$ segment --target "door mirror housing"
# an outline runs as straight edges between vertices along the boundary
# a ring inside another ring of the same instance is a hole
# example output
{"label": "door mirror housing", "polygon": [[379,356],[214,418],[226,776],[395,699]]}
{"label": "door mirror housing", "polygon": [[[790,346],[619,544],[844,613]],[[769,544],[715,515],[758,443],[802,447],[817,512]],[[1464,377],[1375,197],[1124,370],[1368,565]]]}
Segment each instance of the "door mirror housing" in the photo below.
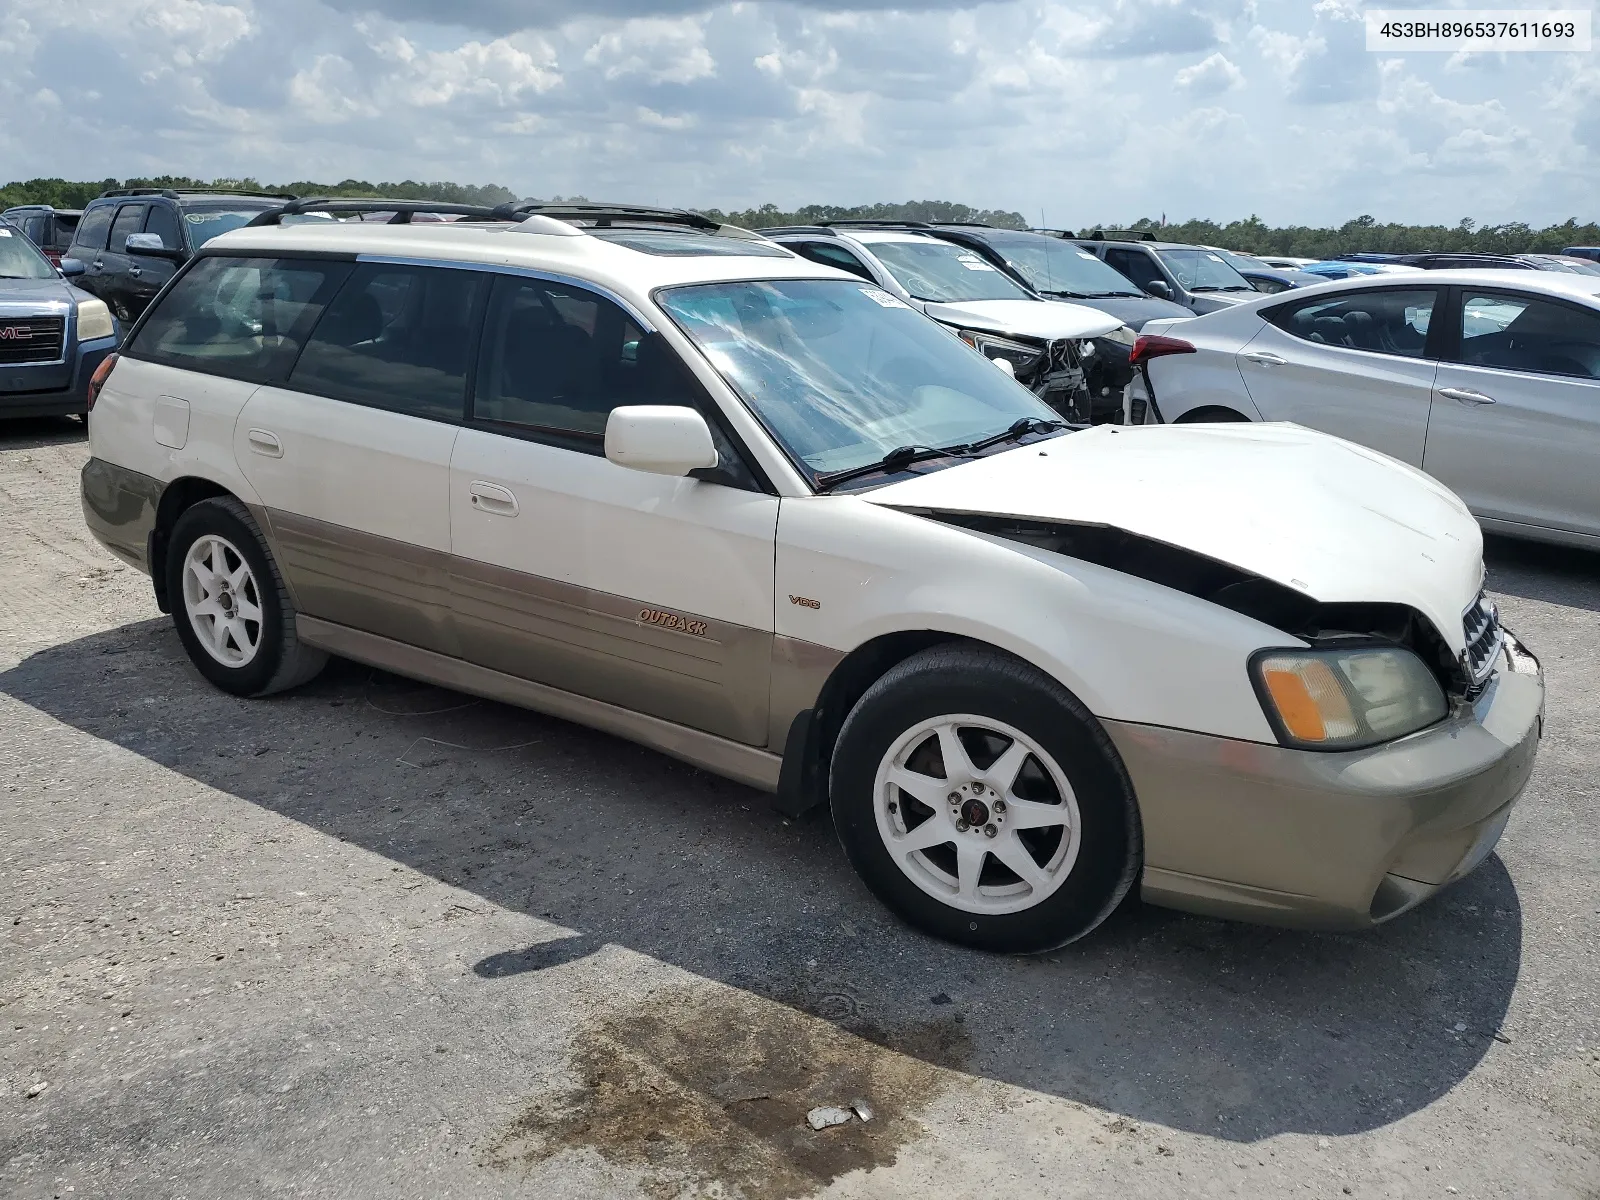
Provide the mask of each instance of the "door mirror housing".
{"label": "door mirror housing", "polygon": [[140,232],[128,234],[124,248],[127,254],[169,258],[177,254],[176,250],[166,247],[160,235],[155,233]]}
{"label": "door mirror housing", "polygon": [[83,275],[86,271],[86,266],[81,260],[70,257],[64,257],[60,259],[58,270],[64,278],[71,278]]}
{"label": "door mirror housing", "polygon": [[1170,301],[1173,296],[1171,287],[1165,282],[1161,280],[1152,280],[1143,285],[1143,290],[1149,295]]}
{"label": "door mirror housing", "polygon": [[605,454],[609,461],[623,467],[655,474],[680,477],[719,466],[719,459],[710,428],[703,415],[692,408],[681,406],[643,405],[615,407],[608,416],[605,433]]}

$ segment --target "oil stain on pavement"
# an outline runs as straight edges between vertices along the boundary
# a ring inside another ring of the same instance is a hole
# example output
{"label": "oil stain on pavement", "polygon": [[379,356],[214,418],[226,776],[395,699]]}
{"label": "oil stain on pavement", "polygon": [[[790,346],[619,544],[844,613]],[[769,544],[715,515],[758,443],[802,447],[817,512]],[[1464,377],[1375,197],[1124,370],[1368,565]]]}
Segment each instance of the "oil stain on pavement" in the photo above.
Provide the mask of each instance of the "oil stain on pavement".
{"label": "oil stain on pavement", "polygon": [[[811,1195],[842,1174],[891,1165],[903,1146],[925,1135],[917,1114],[966,1077],[958,1072],[972,1048],[958,1016],[921,1022],[891,1030],[852,1022],[852,1029],[746,992],[704,985],[659,990],[638,1006],[596,1017],[575,1036],[571,1060],[579,1084],[561,1096],[531,1105],[488,1147],[483,1160],[498,1169],[525,1170],[566,1151],[590,1149],[618,1167],[640,1171],[645,1194],[661,1199],[710,1194],[745,1196],[746,1200],[790,1200]],[[817,1107],[858,1105],[872,1116],[816,1131],[806,1117]]]}

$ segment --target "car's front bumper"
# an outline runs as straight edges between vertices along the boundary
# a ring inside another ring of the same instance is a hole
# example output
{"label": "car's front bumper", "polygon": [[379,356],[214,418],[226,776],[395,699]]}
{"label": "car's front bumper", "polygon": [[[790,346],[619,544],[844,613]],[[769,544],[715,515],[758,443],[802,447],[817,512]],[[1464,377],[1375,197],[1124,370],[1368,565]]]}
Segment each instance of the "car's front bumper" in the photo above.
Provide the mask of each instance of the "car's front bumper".
{"label": "car's front bumper", "polygon": [[105,357],[116,349],[118,339],[114,336],[83,342],[70,341],[64,358],[53,362],[0,365],[0,419],[85,413],[87,407],[87,392],[90,379]]}
{"label": "car's front bumper", "polygon": [[1482,695],[1438,725],[1387,745],[1351,752],[1316,753],[1130,723],[1104,722],[1132,777],[1144,824],[1145,856],[1142,896],[1151,903],[1224,917],[1301,927],[1356,929],[1370,927],[1402,913],[1475,868],[1492,851],[1530,774],[1542,728],[1543,682],[1538,662],[1508,634],[1505,655]]}

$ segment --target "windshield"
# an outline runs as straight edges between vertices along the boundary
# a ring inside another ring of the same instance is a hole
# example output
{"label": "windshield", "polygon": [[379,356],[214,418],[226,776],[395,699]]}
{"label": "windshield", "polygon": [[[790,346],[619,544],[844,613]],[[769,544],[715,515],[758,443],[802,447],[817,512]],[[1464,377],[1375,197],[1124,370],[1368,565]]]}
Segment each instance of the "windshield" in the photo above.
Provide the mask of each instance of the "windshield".
{"label": "windshield", "polygon": [[57,273],[50,263],[18,229],[4,222],[0,222],[0,278],[23,279],[46,279],[56,277]]}
{"label": "windshield", "polygon": [[1212,290],[1253,290],[1248,282],[1216,252],[1196,249],[1192,250],[1163,250],[1156,252],[1186,290],[1192,292]]}
{"label": "windshield", "polygon": [[1137,296],[1143,294],[1130,287],[1127,278],[1093,254],[1068,241],[1044,235],[1019,234],[1014,236],[990,236],[990,244],[1038,291],[1083,298],[1113,296]]}
{"label": "windshield", "polygon": [[1218,252],[1227,264],[1240,271],[1249,270],[1274,270],[1272,266],[1263,260],[1247,255],[1231,251],[1223,250]]}
{"label": "windshield", "polygon": [[1054,422],[1057,415],[1029,391],[941,327],[876,287],[843,279],[724,282],[667,289],[658,295],[660,305],[696,344],[791,456],[815,476],[870,465],[902,446],[950,448],[1002,433],[1023,418]]}
{"label": "windshield", "polygon": [[212,209],[192,208],[184,210],[184,218],[192,247],[196,250],[214,237],[244,226],[267,208],[228,209]]}
{"label": "windshield", "polygon": [[870,241],[866,245],[908,293],[919,300],[930,302],[959,302],[989,300],[1027,300],[1032,298],[1026,291],[971,249],[928,238],[902,241]]}

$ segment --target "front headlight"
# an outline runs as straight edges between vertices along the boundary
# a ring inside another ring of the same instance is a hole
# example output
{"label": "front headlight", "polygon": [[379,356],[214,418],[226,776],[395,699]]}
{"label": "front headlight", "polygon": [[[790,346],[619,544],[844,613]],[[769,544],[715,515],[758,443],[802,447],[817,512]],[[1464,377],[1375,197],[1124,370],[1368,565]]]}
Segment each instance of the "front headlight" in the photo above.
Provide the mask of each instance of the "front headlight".
{"label": "front headlight", "polygon": [[77,336],[79,341],[89,341],[113,336],[116,331],[110,310],[103,301],[92,297],[77,301]]}
{"label": "front headlight", "polygon": [[1252,659],[1252,671],[1262,705],[1281,742],[1298,748],[1333,750],[1355,749],[1393,740],[1441,720],[1449,709],[1440,683],[1416,655],[1399,647],[1367,647],[1338,650],[1273,650],[1260,653]]}
{"label": "front headlight", "polygon": [[1130,327],[1124,324],[1115,329],[1099,336],[1103,339],[1126,346],[1131,347],[1137,339],[1137,333]]}
{"label": "front headlight", "polygon": [[1012,373],[1017,376],[1026,376],[1038,367],[1044,356],[1042,348],[971,330],[959,330],[958,337],[991,360],[1004,359],[1011,364]]}

